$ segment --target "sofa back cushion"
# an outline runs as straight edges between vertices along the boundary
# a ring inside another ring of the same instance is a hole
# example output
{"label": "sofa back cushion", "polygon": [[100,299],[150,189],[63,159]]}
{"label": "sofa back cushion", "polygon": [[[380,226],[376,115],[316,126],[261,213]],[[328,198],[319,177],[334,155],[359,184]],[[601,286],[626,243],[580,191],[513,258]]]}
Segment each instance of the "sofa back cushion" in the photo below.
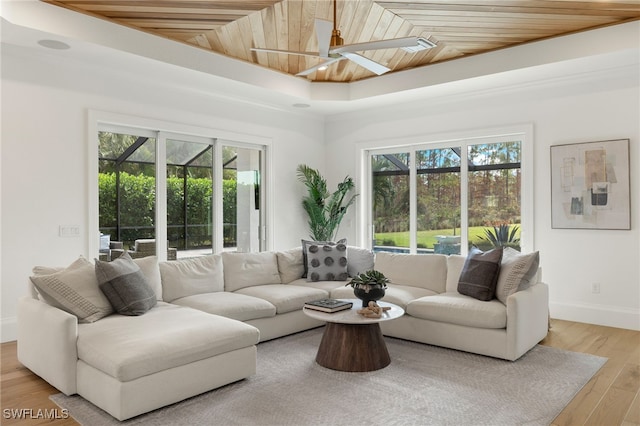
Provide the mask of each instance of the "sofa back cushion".
{"label": "sofa back cushion", "polygon": [[235,291],[246,287],[269,284],[281,284],[276,253],[272,252],[260,252],[258,253],[223,253],[224,277],[224,287],[225,291]]}
{"label": "sofa back cushion", "polygon": [[302,277],[304,273],[303,254],[302,247],[292,249],[276,253],[278,268],[282,284],[287,284]]}
{"label": "sofa back cushion", "polygon": [[220,255],[208,255],[199,257],[172,261],[161,262],[159,266],[163,290],[163,299],[168,302],[184,297],[198,294],[224,291],[223,261]]}
{"label": "sofa back cushion", "polygon": [[383,273],[390,281],[391,285],[398,284],[422,288],[430,290],[439,293],[444,292],[446,288],[447,270],[447,256],[438,254],[429,255],[411,254],[399,254],[383,252],[378,252],[375,258],[375,269]]}

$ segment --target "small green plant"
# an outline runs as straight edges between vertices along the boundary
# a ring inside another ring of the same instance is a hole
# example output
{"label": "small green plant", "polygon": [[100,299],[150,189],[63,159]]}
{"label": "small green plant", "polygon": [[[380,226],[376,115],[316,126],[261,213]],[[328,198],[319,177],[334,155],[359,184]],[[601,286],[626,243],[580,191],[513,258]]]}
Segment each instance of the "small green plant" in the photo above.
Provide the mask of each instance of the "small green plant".
{"label": "small green plant", "polygon": [[387,284],[390,280],[382,273],[376,270],[370,270],[365,272],[357,274],[350,282],[345,285],[346,286],[350,285],[354,288],[358,287],[368,292],[373,288],[380,288],[387,289]]}
{"label": "small green plant", "polygon": [[485,237],[479,236],[480,240],[488,241],[495,247],[505,246],[509,244],[514,244],[519,242],[519,238],[517,238],[517,233],[519,229],[518,225],[514,225],[513,228],[508,224],[502,224],[498,226],[493,226],[492,229],[485,229]]}

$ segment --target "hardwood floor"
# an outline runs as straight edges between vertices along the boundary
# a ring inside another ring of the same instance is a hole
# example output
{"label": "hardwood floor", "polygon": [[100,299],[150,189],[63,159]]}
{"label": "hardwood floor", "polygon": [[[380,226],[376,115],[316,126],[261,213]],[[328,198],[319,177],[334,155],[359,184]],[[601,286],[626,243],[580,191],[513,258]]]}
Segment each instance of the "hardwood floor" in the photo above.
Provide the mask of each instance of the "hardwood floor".
{"label": "hardwood floor", "polygon": [[[640,332],[559,320],[551,320],[552,327],[548,335],[541,344],[572,351],[592,354],[607,357],[608,361],[602,368],[553,422],[552,426],[581,425],[612,426],[616,425],[629,426],[640,425]],[[15,341],[1,344],[1,375],[0,379],[2,416],[0,425],[52,425],[57,426],[78,425],[72,418],[64,418],[66,413],[49,400],[48,396],[59,392],[22,366],[17,359]],[[12,418],[21,413],[22,419]]]}

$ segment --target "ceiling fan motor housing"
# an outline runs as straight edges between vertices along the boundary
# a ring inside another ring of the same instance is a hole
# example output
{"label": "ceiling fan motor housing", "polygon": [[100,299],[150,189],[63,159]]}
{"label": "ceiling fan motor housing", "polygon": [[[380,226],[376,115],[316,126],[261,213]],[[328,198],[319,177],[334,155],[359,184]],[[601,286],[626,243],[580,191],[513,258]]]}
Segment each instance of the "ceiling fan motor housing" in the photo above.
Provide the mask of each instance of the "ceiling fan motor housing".
{"label": "ceiling fan motor housing", "polygon": [[333,28],[332,32],[330,44],[331,47],[341,46],[344,45],[344,41],[342,37],[340,35],[340,30],[334,29]]}

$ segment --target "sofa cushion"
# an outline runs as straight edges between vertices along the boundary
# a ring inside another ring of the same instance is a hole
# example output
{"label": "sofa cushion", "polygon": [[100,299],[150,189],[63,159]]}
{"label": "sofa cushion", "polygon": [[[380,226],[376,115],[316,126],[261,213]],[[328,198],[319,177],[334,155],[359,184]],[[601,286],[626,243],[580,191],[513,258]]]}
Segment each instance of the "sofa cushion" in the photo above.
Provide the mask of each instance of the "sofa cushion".
{"label": "sofa cushion", "polygon": [[116,312],[123,315],[142,315],[156,305],[157,301],[155,293],[147,282],[146,278],[137,264],[136,265],[126,251],[122,256],[111,262],[95,260],[95,271],[100,290],[104,293]]}
{"label": "sofa cushion", "polygon": [[481,328],[502,329],[506,327],[507,317],[506,306],[496,299],[486,302],[454,292],[449,292],[431,296],[423,297],[407,303],[406,311],[408,315],[418,318],[465,326]]}
{"label": "sofa cushion", "polygon": [[304,273],[304,269],[302,248],[298,247],[293,249],[276,253],[279,272],[282,284],[286,284],[301,278]]}
{"label": "sofa cushion", "polygon": [[375,255],[371,250],[352,246],[347,246],[348,274],[350,277],[354,277],[359,274],[374,269],[374,265]]}
{"label": "sofa cushion", "polygon": [[323,281],[311,282],[304,278],[300,278],[302,279],[295,280],[289,283],[291,285],[295,285],[309,287],[323,290],[329,293],[336,288],[340,288],[344,286],[345,282],[333,281]]}
{"label": "sofa cushion", "polygon": [[[421,297],[439,294],[430,290],[418,287],[399,285],[395,284],[393,285],[389,285],[385,293],[385,296],[380,300],[387,302],[393,303],[405,309],[407,304],[411,301]],[[330,293],[330,297],[336,299],[356,299],[352,286],[334,288]]]}
{"label": "sofa cushion", "polygon": [[163,297],[165,301],[170,302],[176,299],[197,294],[224,291],[224,284],[223,265],[221,256],[213,254],[204,256],[192,258],[162,262],[159,265],[163,289]]}
{"label": "sofa cushion", "polygon": [[496,298],[505,304],[508,297],[515,292],[523,290],[527,288],[532,284],[531,282],[537,273],[539,264],[539,252],[523,254],[510,247],[506,247],[503,252],[499,276],[498,277],[496,292]]}
{"label": "sofa cushion", "polygon": [[398,254],[383,252],[376,253],[375,264],[375,269],[383,273],[386,277],[390,279],[391,284],[398,284],[418,287],[431,290],[437,293],[445,292],[447,272],[447,256],[438,254],[425,255],[411,254]]}
{"label": "sofa cushion", "polygon": [[263,285],[250,287],[246,287],[236,291],[238,293],[263,299],[269,302],[276,307],[276,313],[281,314],[302,309],[305,302],[316,300],[328,297],[328,292],[307,286],[300,286],[288,284],[273,284],[271,285]]}
{"label": "sofa cushion", "polygon": [[224,269],[224,287],[225,291],[235,291],[246,287],[263,285],[268,284],[279,284],[281,283],[276,254],[272,252],[244,253],[230,253],[226,252],[222,254]]}
{"label": "sofa cushion", "polygon": [[311,245],[331,245],[342,244],[347,245],[347,239],[342,239],[336,242],[326,241],[315,241],[302,239],[301,242],[302,246],[303,258],[303,265],[304,269],[303,278],[307,278],[308,268],[308,261],[307,257],[308,251],[308,247]]}
{"label": "sofa cushion", "polygon": [[257,344],[259,337],[258,329],[242,322],[184,307],[158,301],[158,306],[142,316],[130,317],[119,315],[113,315],[92,324],[83,324],[78,327],[78,358],[97,369],[123,382],[242,348]]}
{"label": "sofa cushion", "polygon": [[276,307],[265,300],[233,292],[215,292],[195,295],[173,300],[171,303],[196,309],[212,314],[219,315],[229,318],[241,321],[246,321],[261,318],[272,317],[276,315]]}
{"label": "sofa cushion", "polygon": [[114,312],[113,308],[108,299],[99,288],[93,264],[81,256],[65,269],[46,275],[36,275],[29,277],[39,294],[46,303],[77,316],[79,323],[91,323],[107,316]]}
{"label": "sofa cushion", "polygon": [[345,281],[348,277],[347,266],[348,262],[347,257],[347,245],[340,243],[335,245],[329,244],[312,244],[307,246],[307,281]]}
{"label": "sofa cushion", "polygon": [[465,295],[484,301],[489,301],[495,298],[495,294],[497,282],[503,250],[504,248],[500,247],[484,252],[474,247],[470,251],[465,262],[458,284],[458,293]]}

